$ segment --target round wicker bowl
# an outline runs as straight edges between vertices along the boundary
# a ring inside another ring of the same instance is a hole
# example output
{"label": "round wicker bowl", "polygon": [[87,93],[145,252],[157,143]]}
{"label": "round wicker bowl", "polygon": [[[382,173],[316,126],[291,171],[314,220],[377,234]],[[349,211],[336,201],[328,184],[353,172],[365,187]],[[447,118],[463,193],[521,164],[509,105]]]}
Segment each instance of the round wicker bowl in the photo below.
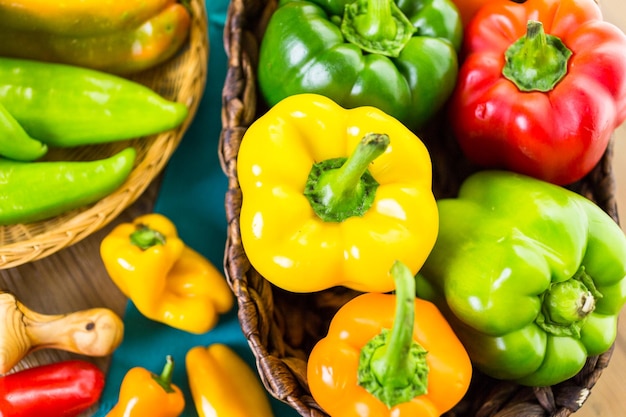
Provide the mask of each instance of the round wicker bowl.
{"label": "round wicker bowl", "polygon": [[186,43],[173,58],[157,67],[128,77],[151,88],[167,99],[187,104],[189,111],[188,117],[178,128],[159,134],[107,144],[64,149],[51,149],[45,158],[60,160],[89,160],[107,157],[132,144],[137,152],[135,166],[124,184],[113,193],[94,204],[70,211],[50,219],[31,223],[0,227],[0,269],[13,267],[48,256],[83,239],[106,225],[136,200],[161,171],[176,148],[194,117],[206,83],[209,49],[207,19],[204,0],[190,0],[192,19],[189,37]]}
{"label": "round wicker bowl", "polygon": [[[239,214],[242,198],[236,171],[238,149],[245,131],[267,108],[257,93],[255,77],[259,45],[269,18],[276,7],[276,0],[231,0],[225,31],[225,46],[228,58],[228,70],[223,92],[223,129],[221,134],[220,159],[229,183],[226,198],[226,211],[228,230],[224,262],[227,279],[238,300],[240,325],[255,356],[261,380],[272,396],[290,405],[303,416],[328,416],[311,396],[306,380],[306,365],[308,356],[314,344],[326,334],[330,320],[339,307],[358,294],[351,290],[336,288],[312,294],[295,294],[284,291],[272,285],[251,266],[242,247],[239,225]],[[583,405],[592,388],[609,362],[613,349],[600,356],[589,358],[583,370],[573,378],[555,386],[536,388],[525,387],[509,382],[498,381],[476,372],[467,395],[446,417],[520,417],[569,416]],[[475,168],[464,161],[456,144],[436,121],[429,131],[418,133],[429,148],[433,162],[433,189],[437,198],[454,196],[460,184]],[[592,173],[570,188],[594,201],[617,222],[618,218],[612,164],[612,145]]]}

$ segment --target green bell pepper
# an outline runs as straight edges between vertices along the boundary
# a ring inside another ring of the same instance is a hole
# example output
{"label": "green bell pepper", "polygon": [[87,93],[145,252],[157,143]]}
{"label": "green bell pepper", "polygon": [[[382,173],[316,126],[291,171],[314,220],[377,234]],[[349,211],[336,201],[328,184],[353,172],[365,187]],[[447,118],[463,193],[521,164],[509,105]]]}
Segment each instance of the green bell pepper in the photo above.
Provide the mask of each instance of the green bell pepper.
{"label": "green bell pepper", "polygon": [[327,96],[345,108],[374,106],[397,119],[413,130],[419,129],[439,111],[454,89],[458,70],[458,56],[462,35],[462,27],[458,10],[451,0],[397,0],[340,0],[281,0],[269,21],[260,46],[258,72],[259,88],[266,102],[272,106],[288,96],[301,93],[315,93]]}
{"label": "green bell pepper", "polygon": [[470,176],[462,185],[457,198],[442,199],[438,203],[440,216],[439,235],[434,248],[417,277],[417,295],[434,302],[442,311],[467,349],[476,368],[494,378],[514,381],[526,386],[547,386],[559,383],[577,374],[588,358],[608,351],[616,339],[618,315],[626,300],[626,237],[615,221],[590,200],[564,188],[512,172],[484,171]]}

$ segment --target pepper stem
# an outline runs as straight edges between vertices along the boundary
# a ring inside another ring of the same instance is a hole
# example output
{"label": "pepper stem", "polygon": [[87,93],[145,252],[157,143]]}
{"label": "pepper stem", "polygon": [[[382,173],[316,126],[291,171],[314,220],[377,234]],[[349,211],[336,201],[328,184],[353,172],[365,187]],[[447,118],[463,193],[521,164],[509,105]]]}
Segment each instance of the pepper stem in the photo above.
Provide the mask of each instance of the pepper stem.
{"label": "pepper stem", "polygon": [[537,325],[547,332],[559,336],[571,336],[580,337],[580,333],[586,317],[594,311],[596,302],[602,295],[596,288],[591,277],[585,271],[582,265],[575,275],[566,281],[555,283],[543,294],[542,310],[536,320]]}
{"label": "pepper stem", "polygon": [[167,393],[172,393],[176,391],[172,387],[172,381],[174,366],[174,361],[171,355],[166,355],[166,362],[162,371],[160,375],[153,374],[152,377]]}
{"label": "pepper stem", "polygon": [[415,280],[407,266],[397,260],[392,267],[391,271],[396,287],[396,307],[394,323],[392,330],[385,329],[369,341],[361,350],[358,372],[358,383],[390,408],[398,404],[409,401],[414,397],[425,394],[427,390],[429,368],[426,359],[427,351],[413,339],[413,332],[415,316]]}
{"label": "pepper stem", "polygon": [[135,231],[130,235],[130,242],[131,244],[139,247],[140,249],[145,250],[157,245],[157,244],[164,245],[166,241],[166,237],[160,232],[151,228],[144,224],[138,224]]}
{"label": "pepper stem", "polygon": [[567,73],[568,61],[572,53],[559,38],[545,33],[542,22],[530,20],[527,23],[527,33],[508,48],[505,53],[505,64],[502,71],[503,76],[510,80],[522,91],[537,91],[546,92],[552,90],[555,86]]}
{"label": "pepper stem", "polygon": [[390,142],[389,137],[385,134],[377,134],[373,133],[367,135],[360,141],[355,150],[348,158],[338,158],[322,161],[313,165],[306,183],[304,194],[309,201],[315,213],[324,221],[340,222],[352,216],[361,216],[372,206],[378,184],[367,169],[370,163],[384,152]]}
{"label": "pepper stem", "polygon": [[416,31],[411,22],[398,7],[394,0],[357,0],[346,5],[343,19],[341,25],[341,30],[347,40],[368,52],[397,57]]}

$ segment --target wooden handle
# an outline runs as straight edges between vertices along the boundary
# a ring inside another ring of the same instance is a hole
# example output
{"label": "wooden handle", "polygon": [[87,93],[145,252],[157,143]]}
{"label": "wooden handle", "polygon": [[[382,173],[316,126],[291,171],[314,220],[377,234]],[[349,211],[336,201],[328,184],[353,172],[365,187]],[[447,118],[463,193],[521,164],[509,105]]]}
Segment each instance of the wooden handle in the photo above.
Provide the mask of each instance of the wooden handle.
{"label": "wooden handle", "polygon": [[12,368],[25,356],[32,351],[46,348],[63,350],[88,356],[105,356],[111,354],[119,345],[123,338],[123,323],[119,316],[109,309],[103,308],[96,308],[57,315],[45,315],[31,310],[18,301],[12,294],[0,291],[0,374],[8,372]]}

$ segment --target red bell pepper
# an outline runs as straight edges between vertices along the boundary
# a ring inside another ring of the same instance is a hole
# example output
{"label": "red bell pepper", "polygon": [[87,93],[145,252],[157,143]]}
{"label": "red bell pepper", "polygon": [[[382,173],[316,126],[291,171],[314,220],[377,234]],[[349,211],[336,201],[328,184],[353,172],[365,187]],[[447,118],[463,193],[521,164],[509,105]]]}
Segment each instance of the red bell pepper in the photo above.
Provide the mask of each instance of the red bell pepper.
{"label": "red bell pepper", "polygon": [[612,133],[626,118],[626,36],[619,28],[602,20],[601,8],[592,0],[529,0],[520,4],[509,1],[494,1],[480,8],[465,31],[462,63],[456,88],[450,100],[449,114],[453,132],[467,159],[482,167],[507,169],[561,185],[570,184],[582,178],[597,164],[607,147]]}
{"label": "red bell pepper", "polygon": [[100,398],[105,382],[104,373],[95,365],[89,362],[77,359],[37,366],[16,372],[0,377],[0,417],[75,417],[96,403]]}

